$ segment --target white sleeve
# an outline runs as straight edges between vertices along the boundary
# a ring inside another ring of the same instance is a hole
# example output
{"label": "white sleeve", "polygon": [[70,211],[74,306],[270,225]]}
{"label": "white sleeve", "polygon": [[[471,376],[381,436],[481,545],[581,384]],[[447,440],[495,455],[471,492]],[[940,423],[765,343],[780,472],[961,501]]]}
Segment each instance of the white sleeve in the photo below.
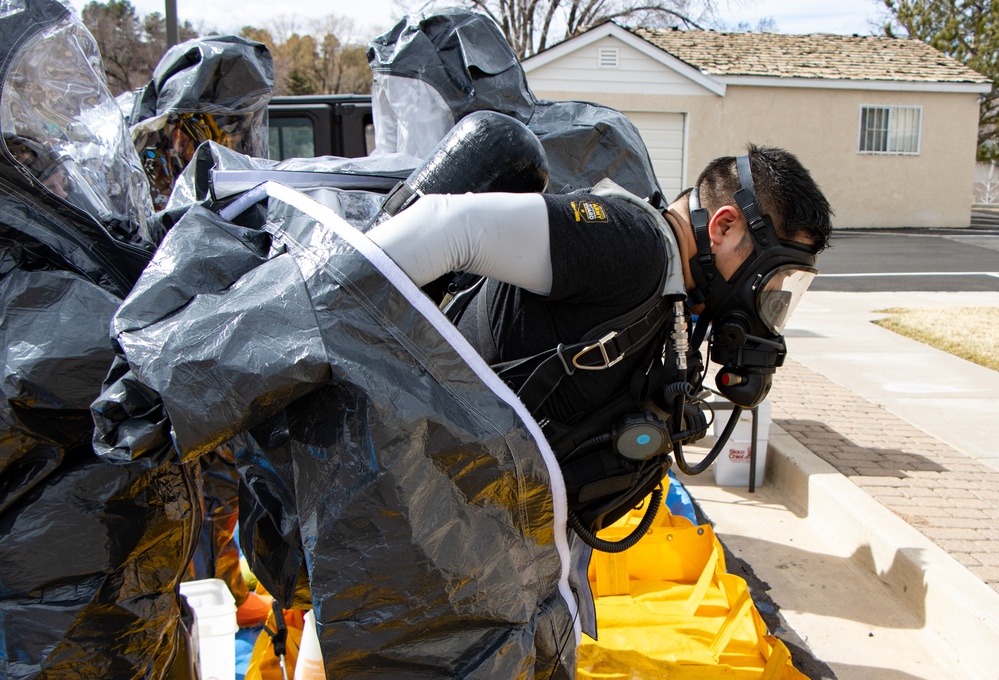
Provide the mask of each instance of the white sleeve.
{"label": "white sleeve", "polygon": [[422,286],[451,271],[468,272],[514,285],[544,296],[551,292],[552,276],[547,207],[541,194],[491,193],[457,195],[425,195],[408,209],[368,231],[367,236],[387,253],[413,281]]}

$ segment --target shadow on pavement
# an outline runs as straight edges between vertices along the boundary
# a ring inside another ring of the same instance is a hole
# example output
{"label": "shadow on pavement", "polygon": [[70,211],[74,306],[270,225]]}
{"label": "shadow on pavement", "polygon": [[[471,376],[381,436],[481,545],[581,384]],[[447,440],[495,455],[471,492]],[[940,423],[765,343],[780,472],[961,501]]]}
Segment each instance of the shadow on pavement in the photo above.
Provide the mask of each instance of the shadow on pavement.
{"label": "shadow on pavement", "polygon": [[800,443],[846,476],[888,477],[903,478],[909,477],[908,472],[916,471],[935,472],[947,472],[948,468],[925,456],[896,448],[877,448],[867,445],[860,445],[823,422],[811,420],[775,418],[773,422],[777,424]]}
{"label": "shadow on pavement", "polygon": [[795,668],[812,680],[836,680],[836,676],[828,665],[816,658],[805,642],[786,623],[779,607],[773,601],[769,595],[770,586],[757,577],[751,566],[733,554],[723,542],[723,550],[728,572],[739,576],[747,582],[755,605],[771,633],[782,641],[789,648]]}
{"label": "shadow on pavement", "polygon": [[842,678],[854,680],[864,679],[877,680],[925,680],[925,676],[919,676],[895,669],[876,667],[851,665],[845,664],[834,664],[836,671]]}

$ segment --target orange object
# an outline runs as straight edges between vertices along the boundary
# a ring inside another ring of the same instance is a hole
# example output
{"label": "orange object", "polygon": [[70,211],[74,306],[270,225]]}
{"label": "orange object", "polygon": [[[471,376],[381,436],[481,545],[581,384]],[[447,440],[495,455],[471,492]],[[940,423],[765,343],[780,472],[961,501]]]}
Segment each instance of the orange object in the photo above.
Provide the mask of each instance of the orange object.
{"label": "orange object", "polygon": [[271,611],[273,599],[270,595],[262,595],[255,592],[250,592],[246,600],[237,609],[236,613],[237,623],[240,628],[249,628],[262,625],[266,620]]}
{"label": "orange object", "polygon": [[285,657],[282,662],[275,654],[271,635],[277,630],[277,621],[273,613],[270,613],[255,643],[244,680],[283,680],[295,677],[299,651],[302,641],[305,612],[298,610],[283,610],[282,615],[287,631]]}

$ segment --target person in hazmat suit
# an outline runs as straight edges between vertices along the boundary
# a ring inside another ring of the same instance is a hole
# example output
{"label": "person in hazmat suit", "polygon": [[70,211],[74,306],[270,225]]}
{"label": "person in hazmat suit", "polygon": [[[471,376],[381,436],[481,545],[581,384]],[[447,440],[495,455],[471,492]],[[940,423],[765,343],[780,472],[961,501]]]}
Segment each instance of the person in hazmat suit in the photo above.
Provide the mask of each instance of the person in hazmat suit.
{"label": "person in hazmat suit", "polygon": [[[251,157],[267,157],[267,104],[273,92],[273,60],[266,45],[230,34],[191,39],[170,48],[159,61],[148,84],[117,99],[126,110],[126,120],[151,188],[154,209],[159,213],[151,220],[161,234],[171,223],[171,216],[160,212],[166,207],[177,180],[194,157],[197,146],[209,141]],[[201,458],[205,513],[200,539],[185,580],[219,578],[227,584],[237,606],[238,625],[246,627],[260,624],[270,611],[269,599],[249,591],[240,567],[240,555],[235,539],[238,510],[238,478],[231,447],[223,446]]]}
{"label": "person in hazmat suit", "polygon": [[232,35],[216,35],[190,40],[170,48],[159,61],[149,83],[135,91],[123,94],[118,99],[124,110],[129,127],[150,183],[154,208],[158,211],[165,207],[178,177],[191,161],[198,145],[210,140],[239,153],[265,159],[268,152],[267,105],[273,93],[273,62],[268,49],[264,44]]}
{"label": "person in hazmat suit", "polygon": [[[714,356],[743,387],[726,391],[748,408],[764,397],[780,354],[776,337],[802,288],[783,285],[814,274],[810,264],[828,238],[829,205],[797,159],[781,150],[752,147],[744,160],[723,158],[700,180],[708,218],[685,197],[662,214],[609,185],[570,195],[512,194],[433,195],[417,185],[407,208],[362,233],[329,208],[276,183],[262,185],[216,213],[194,206],[171,230],[143,278],[117,314],[111,330],[124,359],[94,406],[96,449],[109,458],[132,460],[175,448],[185,460],[246,432],[265,453],[256,465],[281,479],[258,490],[291,507],[296,526],[289,547],[301,551],[328,677],[375,677],[394,674],[471,677],[572,676],[584,596],[580,579],[570,577],[573,535],[587,539],[658,486],[670,460],[661,448],[643,454],[644,438],[626,442],[611,434],[645,403],[629,402],[634,375],[688,379],[658,364],[663,345],[641,340],[630,313],[654,320],[654,338],[672,334],[687,295],[698,295],[684,264],[697,259],[695,234],[705,229],[716,266],[698,309],[727,326],[748,318],[741,353]],[[537,395],[522,388],[529,382],[484,359],[478,318],[500,351],[517,343],[553,344],[552,365],[577,368]],[[456,269],[484,277],[480,308],[454,323],[420,287]],[[597,318],[635,340],[614,346],[587,323]],[[691,438],[681,417],[660,425],[675,446]],[[729,193],[731,187],[760,187],[743,209]],[[604,414],[576,396],[623,405],[623,413]],[[775,166],[794,178],[787,195],[773,188]],[[200,275],[206,254],[225,267],[210,281]],[[494,318],[517,326],[524,316],[523,333],[493,334]],[[769,244],[759,243],[749,227],[754,204]],[[266,199],[267,215],[262,224],[242,212]],[[742,284],[758,275],[775,283],[758,294]],[[574,330],[564,324],[577,313],[592,314]],[[578,379],[605,369],[582,390]],[[169,426],[148,418],[147,413],[167,414]],[[458,154],[451,138],[439,147]],[[691,354],[682,344],[670,353]],[[595,291],[588,281],[612,287]]]}
{"label": "person in hazmat suit", "polygon": [[154,248],[146,217],[152,213],[148,186],[118,107],[108,90],[95,40],[67,7],[53,0],[17,0],[0,5],[3,59],[0,68],[0,324],[3,358],[0,451],[0,677],[19,680],[31,678],[141,678],[190,677],[194,671],[177,586],[192,552],[200,520],[200,483],[195,463],[180,464],[170,455],[119,465],[95,456],[91,442],[93,423],[88,410],[116,356],[106,333],[114,312],[148,262]]}

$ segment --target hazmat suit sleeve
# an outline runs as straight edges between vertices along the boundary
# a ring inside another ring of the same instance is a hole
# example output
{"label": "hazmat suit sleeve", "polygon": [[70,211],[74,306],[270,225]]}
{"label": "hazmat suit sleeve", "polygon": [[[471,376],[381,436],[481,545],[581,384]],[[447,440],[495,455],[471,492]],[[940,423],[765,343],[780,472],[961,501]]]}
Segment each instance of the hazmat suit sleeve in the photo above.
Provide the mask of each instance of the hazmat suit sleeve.
{"label": "hazmat suit sleeve", "polygon": [[112,348],[107,338],[107,326],[119,301],[103,289],[73,274],[63,271],[27,271],[18,267],[0,278],[0,314],[3,343],[3,399],[4,442],[0,449],[0,473],[4,482],[0,487],[0,510],[33,487],[33,480],[40,479],[60,464],[66,448],[88,444],[92,432],[89,405],[99,392],[101,383],[113,358]]}
{"label": "hazmat suit sleeve", "polygon": [[[173,443],[183,460],[201,455],[285,407],[296,398],[328,380],[328,361],[313,318],[300,312],[310,307],[303,280],[290,257],[267,258],[269,239],[265,232],[237,227],[196,206],[170,232],[116,317],[112,330],[120,352],[128,355],[132,369],[113,371],[110,384],[94,406],[97,429],[94,449],[108,458],[128,460]],[[202,258],[186,257],[191,252],[209,254]],[[125,449],[119,444],[124,438],[131,444]],[[148,431],[137,435],[136,426]]]}
{"label": "hazmat suit sleeve", "polygon": [[373,228],[367,235],[389,255],[417,285],[422,286],[449,272],[467,272],[511,284],[544,296],[551,291],[552,277],[547,208],[541,194],[472,193],[460,195],[427,195],[405,211]]}

